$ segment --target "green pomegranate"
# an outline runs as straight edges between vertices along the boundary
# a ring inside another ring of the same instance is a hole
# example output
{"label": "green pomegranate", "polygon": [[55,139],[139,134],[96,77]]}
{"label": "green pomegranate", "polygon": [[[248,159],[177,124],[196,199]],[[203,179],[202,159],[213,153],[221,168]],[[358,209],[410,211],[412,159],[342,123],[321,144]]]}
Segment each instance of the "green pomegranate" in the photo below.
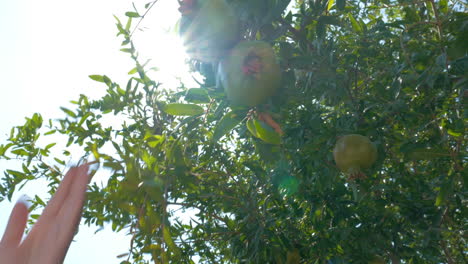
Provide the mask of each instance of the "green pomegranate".
{"label": "green pomegranate", "polygon": [[351,175],[355,175],[360,173],[361,169],[365,169],[371,167],[376,160],[377,156],[377,150],[373,143],[366,137],[361,135],[355,134],[350,134],[342,137],[338,140],[335,146],[333,153],[335,161],[337,165],[342,171]]}
{"label": "green pomegranate", "polygon": [[179,27],[179,32],[184,41],[185,46],[188,54],[191,58],[207,62],[216,61],[238,42],[240,34],[238,18],[228,3],[224,0],[184,0],[179,1],[180,5],[179,11],[181,12],[182,16]]}
{"label": "green pomegranate", "polygon": [[244,41],[235,46],[230,52],[228,56],[223,59],[219,64],[218,73],[218,79],[224,88],[228,98],[234,104],[239,105],[243,105],[252,107],[263,103],[277,91],[280,86],[281,78],[281,71],[276,59],[275,53],[272,48],[268,43],[261,41]]}

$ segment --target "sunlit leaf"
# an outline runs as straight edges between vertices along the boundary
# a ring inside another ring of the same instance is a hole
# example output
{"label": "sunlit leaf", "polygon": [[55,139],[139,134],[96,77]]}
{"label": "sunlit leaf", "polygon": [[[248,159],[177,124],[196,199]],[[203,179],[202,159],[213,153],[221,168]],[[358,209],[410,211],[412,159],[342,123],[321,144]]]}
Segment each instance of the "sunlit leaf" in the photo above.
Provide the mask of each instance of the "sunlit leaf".
{"label": "sunlit leaf", "polygon": [[210,103],[210,98],[209,98],[207,90],[202,88],[192,88],[188,90],[187,91],[185,95],[185,100],[189,102],[196,103]]}
{"label": "sunlit leaf", "polygon": [[332,7],[334,3],[334,0],[329,0],[328,3],[327,7],[327,11],[329,11]]}
{"label": "sunlit leaf", "polygon": [[128,75],[131,75],[137,73],[138,71],[137,67],[134,68],[128,72]]}
{"label": "sunlit leaf", "polygon": [[247,120],[246,124],[247,128],[251,133],[253,136],[258,137],[258,135],[255,127],[255,123],[253,119],[248,119],[250,120]]}
{"label": "sunlit leaf", "polygon": [[100,82],[104,82],[103,76],[99,75],[89,75],[89,79],[90,78],[93,80]]}
{"label": "sunlit leaf", "polygon": [[128,17],[132,18],[133,17],[138,18],[136,17],[140,17],[140,15],[138,13],[134,12],[127,12],[124,14]]}
{"label": "sunlit leaf", "polygon": [[239,124],[242,121],[244,117],[238,113],[233,111],[231,111],[224,115],[221,119],[217,124],[214,131],[212,139],[212,141],[217,141]]}
{"label": "sunlit leaf", "polygon": [[361,33],[363,30],[361,26],[357,20],[355,19],[351,13],[350,14],[349,12],[348,17],[350,20],[353,30],[358,33]]}
{"label": "sunlit leaf", "polygon": [[271,144],[280,144],[281,142],[281,136],[265,123],[262,121],[255,119],[254,121],[255,127],[257,134],[258,137],[264,141]]}
{"label": "sunlit leaf", "polygon": [[75,113],[72,111],[64,107],[61,107],[59,108],[69,116],[75,118],[77,117]]}
{"label": "sunlit leaf", "polygon": [[184,116],[189,116],[200,115],[204,113],[204,109],[200,106],[195,104],[193,104],[171,103],[164,106],[163,110],[167,113],[171,115]]}

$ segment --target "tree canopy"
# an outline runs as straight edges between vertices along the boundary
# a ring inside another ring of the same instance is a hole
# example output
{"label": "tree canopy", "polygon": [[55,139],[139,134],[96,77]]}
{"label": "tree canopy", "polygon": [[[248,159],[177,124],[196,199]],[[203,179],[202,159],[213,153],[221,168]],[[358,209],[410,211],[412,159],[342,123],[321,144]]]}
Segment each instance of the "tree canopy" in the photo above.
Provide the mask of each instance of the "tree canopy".
{"label": "tree canopy", "polygon": [[[114,231],[129,228],[132,239],[128,254],[120,263],[334,263],[467,263],[466,174],[467,149],[465,128],[467,119],[466,104],[468,96],[468,19],[466,3],[456,0],[386,0],[352,1],[228,0],[240,22],[239,40],[261,40],[271,44],[281,69],[281,87],[267,102],[254,108],[231,104],[217,79],[218,61],[203,62],[197,58],[188,62],[203,78],[197,88],[181,86],[168,90],[162,89],[160,83],[148,76],[149,65],[142,63],[131,36],[135,21],[151,15],[150,9],[158,6],[155,0],[142,7],[145,11],[128,11],[125,18],[117,18],[118,35],[122,40],[122,52],[128,53],[135,63],[126,83],[117,83],[104,74],[89,76],[107,91],[103,98],[93,99],[83,94],[73,102],[74,108],[62,108],[64,117],[44,122],[39,112],[28,118],[23,126],[14,127],[8,140],[0,146],[1,159],[19,158],[23,160],[22,170],[5,170],[0,187],[1,199],[10,199],[15,190],[24,183],[42,177],[50,181],[50,193],[55,191],[71,147],[79,146],[84,156],[95,158],[110,175],[105,185],[91,184],[83,214],[86,224],[101,226],[110,222]],[[348,134],[360,134],[370,139],[377,147],[377,160],[357,178],[351,177],[337,168],[332,151],[338,138]],[[260,112],[266,112],[281,128],[282,134],[257,119]],[[54,150],[56,135],[66,137],[66,149]],[[41,198],[36,196],[34,207],[43,205]],[[36,144],[40,140],[51,144]]]}

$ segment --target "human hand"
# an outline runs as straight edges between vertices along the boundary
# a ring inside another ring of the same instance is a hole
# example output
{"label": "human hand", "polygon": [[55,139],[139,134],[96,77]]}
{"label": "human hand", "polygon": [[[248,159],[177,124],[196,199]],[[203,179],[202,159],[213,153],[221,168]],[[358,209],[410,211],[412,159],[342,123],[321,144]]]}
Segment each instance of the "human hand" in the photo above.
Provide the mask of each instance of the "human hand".
{"label": "human hand", "polygon": [[3,237],[0,243],[0,264],[54,264],[63,263],[65,256],[81,218],[81,212],[85,198],[86,190],[89,178],[88,174],[89,164],[84,164],[77,167],[71,168],[64,177],[58,189],[45,208],[42,214],[27,236],[22,242],[22,237],[26,226],[28,215],[28,209],[25,203],[18,202],[13,209]]}

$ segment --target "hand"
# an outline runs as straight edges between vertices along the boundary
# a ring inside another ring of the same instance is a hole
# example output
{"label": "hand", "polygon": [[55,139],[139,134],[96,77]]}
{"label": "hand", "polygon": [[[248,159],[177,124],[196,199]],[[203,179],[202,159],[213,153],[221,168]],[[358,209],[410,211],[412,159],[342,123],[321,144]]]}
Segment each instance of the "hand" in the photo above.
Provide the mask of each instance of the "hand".
{"label": "hand", "polygon": [[89,178],[88,174],[89,164],[86,164],[70,169],[63,179],[55,194],[51,199],[42,214],[25,239],[21,241],[27,221],[28,215],[28,207],[23,203],[17,203],[13,209],[6,229],[0,244],[0,264],[54,264],[63,263],[65,256],[81,218],[81,213],[85,197],[86,189]]}

